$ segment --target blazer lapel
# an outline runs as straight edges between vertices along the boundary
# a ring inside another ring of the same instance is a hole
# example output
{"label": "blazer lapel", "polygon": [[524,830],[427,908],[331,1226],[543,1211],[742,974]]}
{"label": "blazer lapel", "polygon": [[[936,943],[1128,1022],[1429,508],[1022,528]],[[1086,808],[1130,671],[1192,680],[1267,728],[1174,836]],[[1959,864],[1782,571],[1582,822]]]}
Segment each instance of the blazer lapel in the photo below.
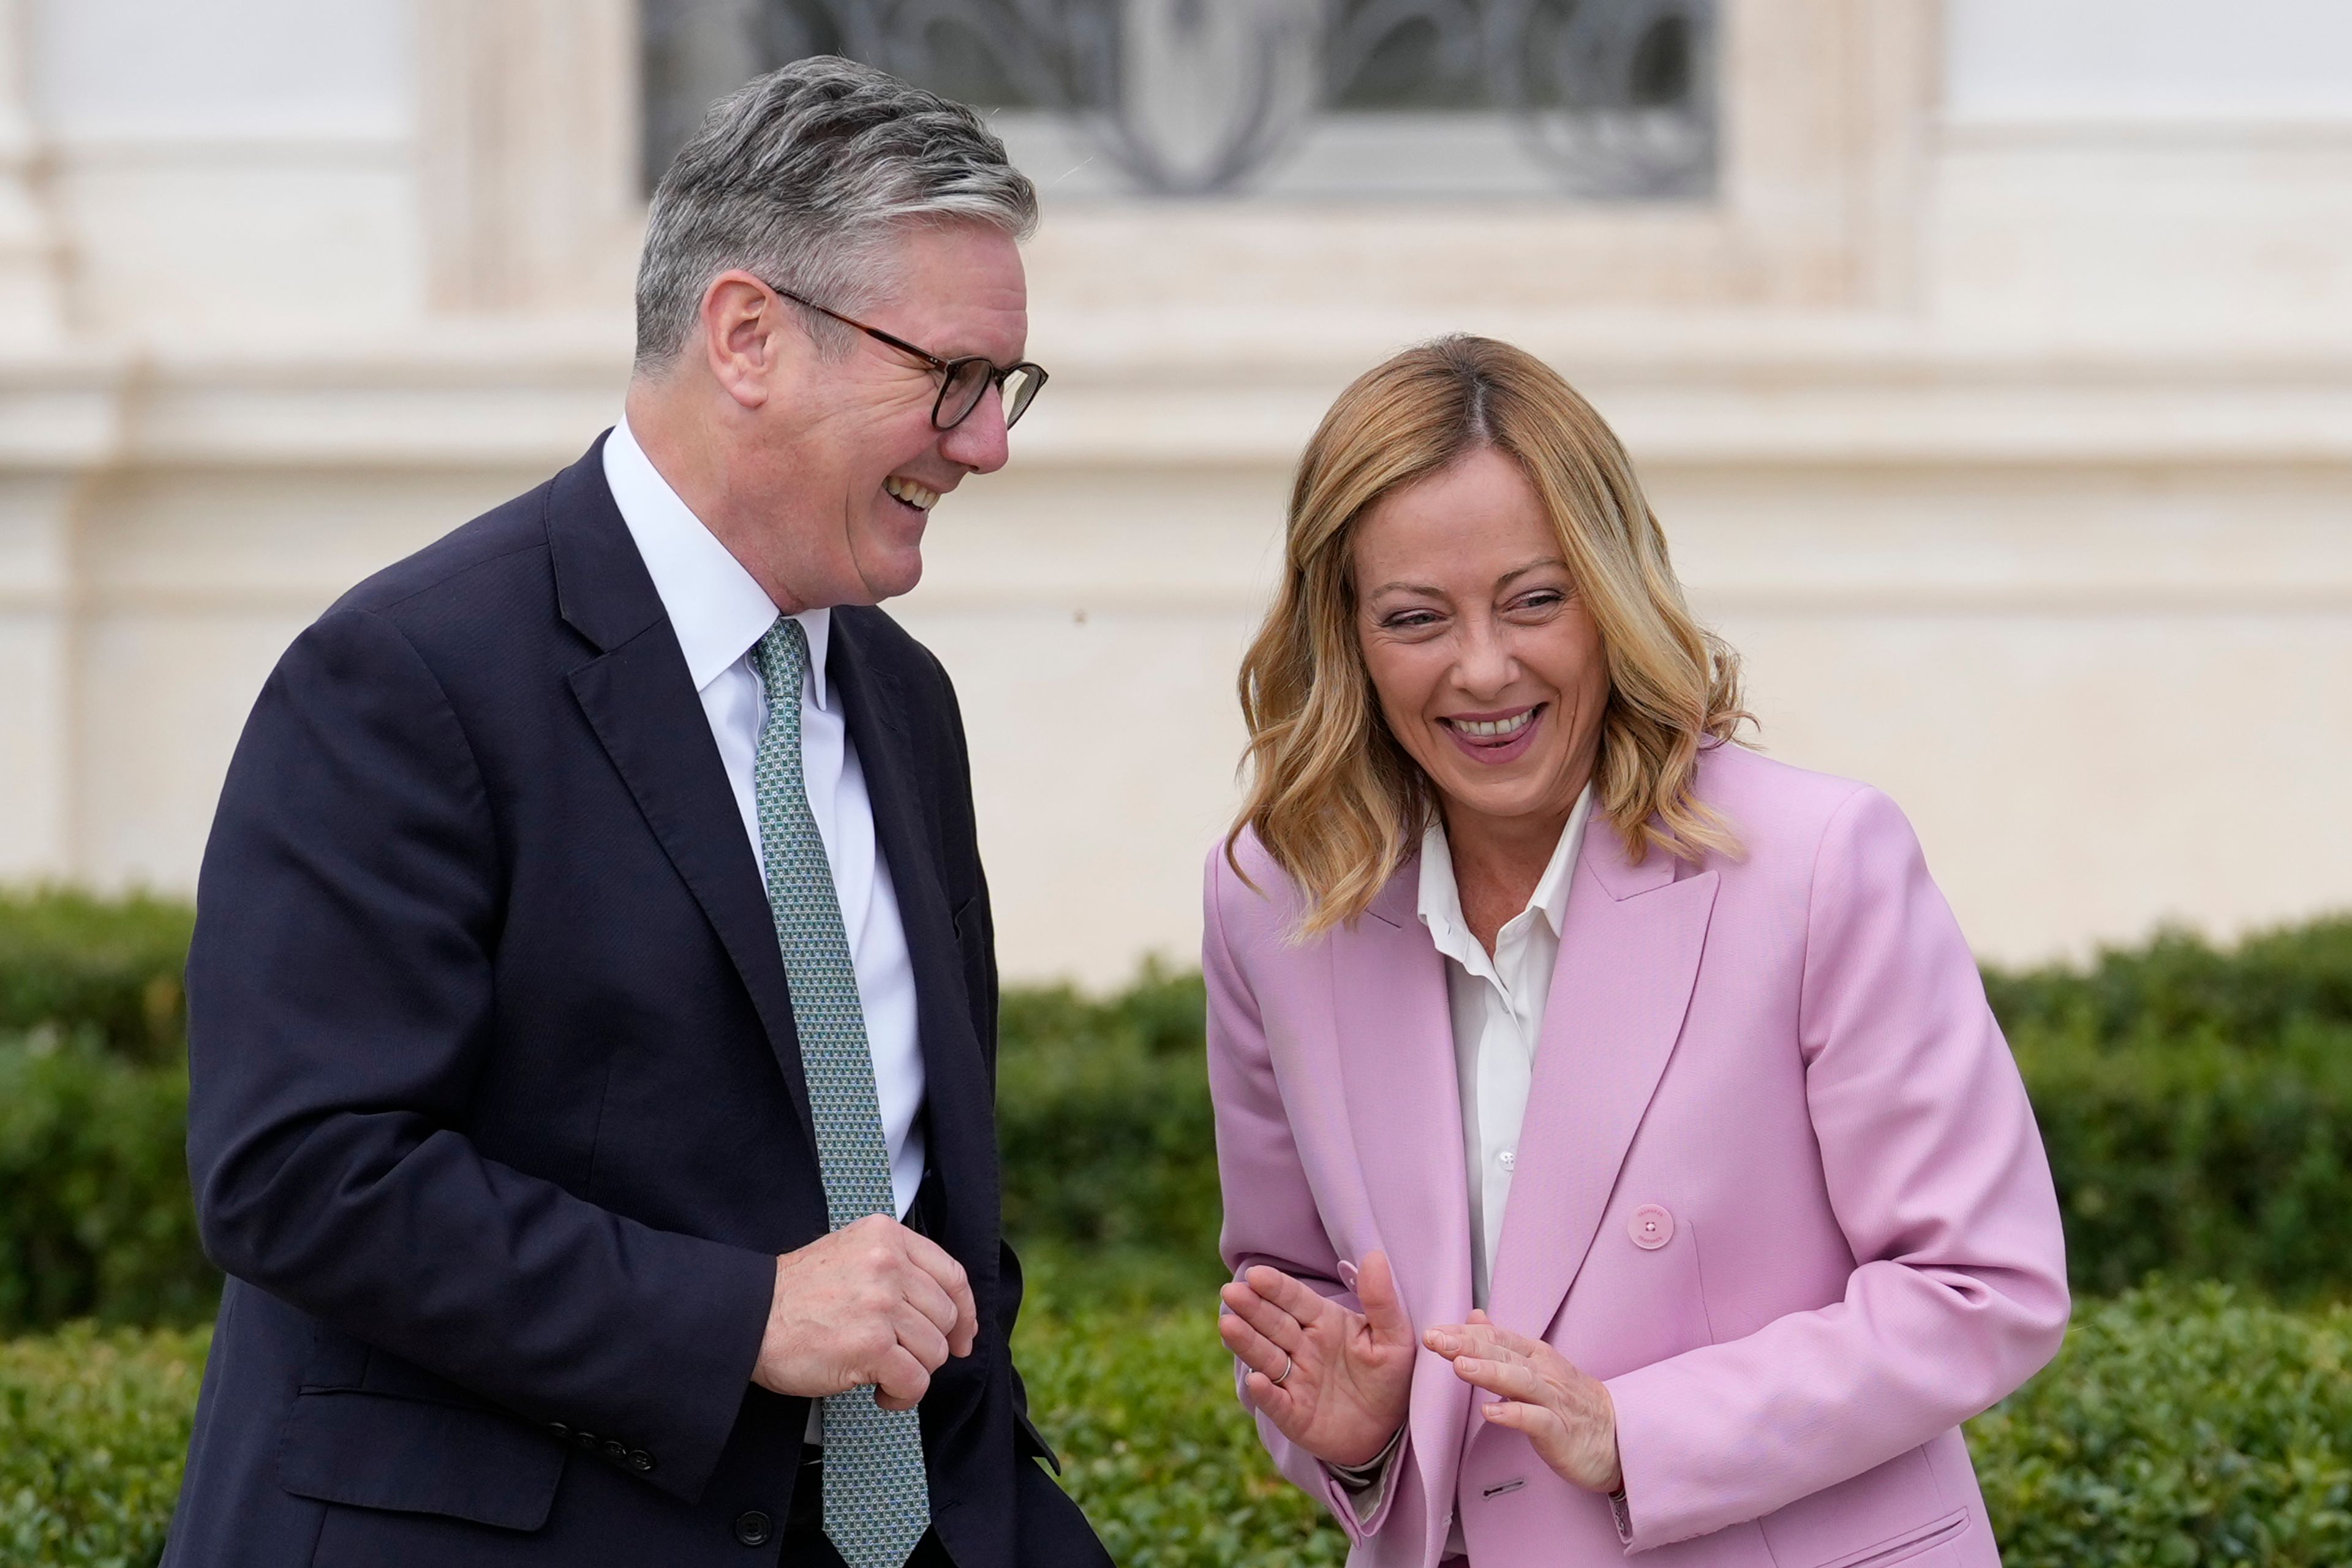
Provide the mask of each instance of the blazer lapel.
{"label": "blazer lapel", "polygon": [[1399,1279],[1416,1324],[1459,1321],[1470,1305],[1468,1212],[1457,1080],[1444,964],[1415,910],[1418,858],[1408,860],[1361,919],[1330,938],[1337,1057],[1349,1124],[1374,1222],[1398,1268]]}
{"label": "blazer lapel", "polygon": [[568,677],[577,701],[656,837],[702,910],[747,989],[784,1080],[803,1135],[801,1147],[813,1175],[815,1170],[814,1129],[789,994],[772,913],[730,787],[673,630],[604,479],[600,441],[585,459],[558,477],[549,500],[549,531],[562,617],[603,652]]}
{"label": "blazer lapel", "polygon": [[1676,879],[1677,861],[1654,848],[1640,867],[1627,861],[1619,834],[1603,819],[1592,823],[1570,895],[1491,1284],[1490,1313],[1500,1325],[1534,1337],[1545,1333],[1588,1255],[1628,1152],[1679,1036],[1694,985],[1719,879],[1713,870]]}
{"label": "blazer lapel", "polygon": [[827,663],[827,679],[841,694],[847,728],[865,780],[874,818],[877,848],[887,865],[908,945],[917,989],[919,1040],[923,1064],[929,1162],[940,1173],[954,1241],[938,1237],[970,1266],[993,1271],[996,1258],[997,1166],[992,1094],[980,1042],[975,1035],[951,914],[940,876],[940,849],[922,805],[922,780],[908,722],[906,696],[894,674],[876,654],[866,618],[879,612],[837,607]]}
{"label": "blazer lapel", "polygon": [[[1471,1307],[1469,1218],[1458,1083],[1445,964],[1417,914],[1418,856],[1401,868],[1361,919],[1330,937],[1336,1054],[1349,1127],[1376,1235],[1361,1250],[1379,1245],[1388,1251],[1415,1330],[1465,1321]],[[1454,1489],[1471,1392],[1436,1357],[1422,1356],[1415,1368],[1412,1426],[1431,1530],[1442,1530]]]}

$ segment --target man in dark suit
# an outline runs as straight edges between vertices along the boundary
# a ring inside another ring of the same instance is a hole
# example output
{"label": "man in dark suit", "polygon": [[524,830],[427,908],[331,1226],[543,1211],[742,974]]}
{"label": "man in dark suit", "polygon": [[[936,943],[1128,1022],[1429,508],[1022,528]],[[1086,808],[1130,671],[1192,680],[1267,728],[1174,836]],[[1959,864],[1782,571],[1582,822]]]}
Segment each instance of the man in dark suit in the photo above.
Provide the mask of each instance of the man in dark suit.
{"label": "man in dark suit", "polygon": [[1034,193],[971,111],[845,61],[814,60],[765,77],[719,105],[656,193],[638,290],[639,355],[623,422],[570,469],[357,587],[294,643],[260,696],[227,778],[204,867],[191,966],[191,1161],[205,1241],[227,1283],[166,1562],[183,1566],[299,1564],[1108,1564],[1107,1554],[1050,1477],[1009,1352],[1022,1279],[1002,1239],[993,1122],[996,976],[961,719],[945,671],[874,605],[915,584],[927,510],[964,478],[1003,466],[1008,428],[1034,392],[1018,241],[1034,222]]}

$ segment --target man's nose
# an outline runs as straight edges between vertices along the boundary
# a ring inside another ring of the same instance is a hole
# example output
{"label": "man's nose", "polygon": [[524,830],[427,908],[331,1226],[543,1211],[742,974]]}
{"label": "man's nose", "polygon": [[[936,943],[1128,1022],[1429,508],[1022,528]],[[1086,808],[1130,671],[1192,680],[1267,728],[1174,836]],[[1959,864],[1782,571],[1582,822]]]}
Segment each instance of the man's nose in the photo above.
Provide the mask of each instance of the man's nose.
{"label": "man's nose", "polygon": [[1009,440],[1000,388],[991,385],[967,417],[942,436],[940,448],[944,457],[976,473],[992,473],[1004,466],[1009,457]]}

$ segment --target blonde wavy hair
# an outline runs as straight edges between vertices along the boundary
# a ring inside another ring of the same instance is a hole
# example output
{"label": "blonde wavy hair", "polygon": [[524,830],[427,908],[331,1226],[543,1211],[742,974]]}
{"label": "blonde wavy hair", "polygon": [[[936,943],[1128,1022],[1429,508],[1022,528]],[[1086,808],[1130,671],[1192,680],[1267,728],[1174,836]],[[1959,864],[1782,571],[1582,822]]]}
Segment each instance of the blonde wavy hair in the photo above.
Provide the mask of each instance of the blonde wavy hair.
{"label": "blonde wavy hair", "polygon": [[1359,918],[1418,841],[1437,806],[1430,781],[1387,728],[1360,647],[1352,557],[1355,528],[1380,500],[1487,447],[1511,457],[1526,473],[1557,531],[1564,562],[1602,637],[1611,682],[1596,771],[1597,800],[1638,863],[1653,847],[1686,860],[1739,850],[1729,826],[1692,794],[1701,748],[1732,740],[1746,713],[1736,652],[1691,617],[1664,537],[1620,443],[1600,416],[1559,375],[1527,352],[1491,339],[1457,334],[1405,351],[1357,379],[1330,408],[1302,456],[1289,506],[1282,585],[1240,669],[1239,694],[1247,731],[1247,800],[1225,843],[1226,858],[1245,879],[1235,847],[1249,829],[1304,894],[1300,940]]}

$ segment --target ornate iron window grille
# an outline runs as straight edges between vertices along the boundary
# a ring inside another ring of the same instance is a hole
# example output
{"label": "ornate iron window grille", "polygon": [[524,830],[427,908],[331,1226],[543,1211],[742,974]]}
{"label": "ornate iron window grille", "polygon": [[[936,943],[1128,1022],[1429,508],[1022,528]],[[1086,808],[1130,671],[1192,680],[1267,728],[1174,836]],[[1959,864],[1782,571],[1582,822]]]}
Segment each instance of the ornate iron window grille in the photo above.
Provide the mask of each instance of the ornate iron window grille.
{"label": "ornate iron window grille", "polygon": [[643,0],[649,184],[715,96],[759,71],[809,54],[840,52],[985,107],[1047,112],[1071,128],[1138,193],[1201,196],[1241,191],[1260,179],[1328,116],[1356,111],[1480,112],[1507,116],[1521,145],[1559,190],[1594,197],[1686,196],[1710,190],[1716,160],[1715,0]]}

